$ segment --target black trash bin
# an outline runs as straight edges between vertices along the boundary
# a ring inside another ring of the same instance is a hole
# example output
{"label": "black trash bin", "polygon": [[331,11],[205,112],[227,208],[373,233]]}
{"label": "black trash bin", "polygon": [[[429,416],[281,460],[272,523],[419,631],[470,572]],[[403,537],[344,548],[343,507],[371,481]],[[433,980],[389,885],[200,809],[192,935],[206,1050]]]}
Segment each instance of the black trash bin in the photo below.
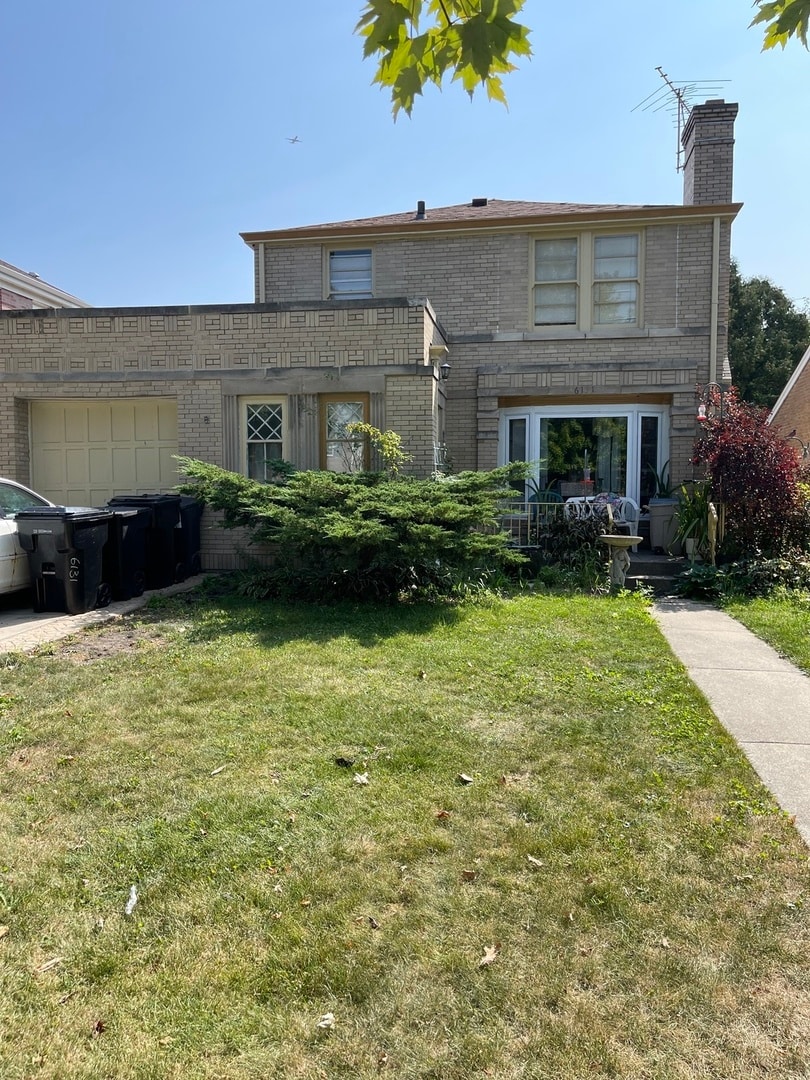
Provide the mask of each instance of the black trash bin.
{"label": "black trash bin", "polygon": [[122,508],[147,508],[152,516],[146,531],[145,589],[159,589],[183,580],[185,576],[182,563],[177,559],[175,533],[180,528],[180,496],[165,494],[147,494],[143,495],[117,495],[108,501],[107,506],[110,511]]}
{"label": "black trash bin", "polygon": [[79,614],[97,607],[107,607],[112,597],[110,586],[103,578],[105,547],[112,515],[107,509],[55,506],[24,509],[16,514],[19,543],[28,556],[34,595],[34,611],[63,611],[69,614]]}
{"label": "black trash bin", "polygon": [[109,582],[114,600],[125,600],[142,595],[146,587],[147,539],[153,516],[150,508],[115,506],[112,510],[108,539],[104,552],[104,580]]}
{"label": "black trash bin", "polygon": [[190,496],[180,496],[180,518],[181,528],[175,532],[177,562],[183,566],[183,577],[189,577],[200,573],[201,567],[201,530],[200,526],[204,505]]}

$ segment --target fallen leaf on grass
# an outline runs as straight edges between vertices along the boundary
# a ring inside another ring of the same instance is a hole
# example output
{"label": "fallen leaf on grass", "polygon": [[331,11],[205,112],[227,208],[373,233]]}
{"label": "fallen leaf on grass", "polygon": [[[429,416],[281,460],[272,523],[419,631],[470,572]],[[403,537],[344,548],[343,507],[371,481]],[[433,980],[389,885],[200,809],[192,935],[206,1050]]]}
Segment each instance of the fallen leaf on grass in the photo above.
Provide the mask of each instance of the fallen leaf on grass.
{"label": "fallen leaf on grass", "polygon": [[461,876],[463,880],[468,882],[475,881],[478,875],[478,871],[471,869],[465,869],[461,871]]}
{"label": "fallen leaf on grass", "polygon": [[355,763],[355,759],[343,756],[335,757],[335,763],[338,767],[347,768],[351,768]]}
{"label": "fallen leaf on grass", "polygon": [[104,1021],[99,1018],[94,1024],[92,1029],[91,1036],[93,1038],[98,1038],[106,1029],[106,1025]]}
{"label": "fallen leaf on grass", "polygon": [[662,948],[667,949],[671,948],[671,944],[668,938],[662,937],[660,944]]}
{"label": "fallen leaf on grass", "polygon": [[64,957],[56,957],[44,962],[36,969],[37,973],[44,973],[56,967],[63,961]]}
{"label": "fallen leaf on grass", "polygon": [[333,1013],[329,1012],[322,1015],[318,1020],[316,1026],[321,1029],[331,1029],[335,1023],[335,1017]]}
{"label": "fallen leaf on grass", "polygon": [[543,861],[531,855],[527,855],[527,859],[531,865],[538,868],[542,868],[545,865]]}
{"label": "fallen leaf on grass", "polygon": [[301,899],[300,906],[303,907],[307,907],[311,906],[312,902],[311,899],[307,898],[302,900]]}
{"label": "fallen leaf on grass", "polygon": [[8,935],[10,931],[8,925],[0,925],[0,939],[4,938]]}
{"label": "fallen leaf on grass", "polygon": [[222,765],[223,766],[218,767],[211,771],[210,776],[215,776],[221,773],[225,770],[226,766]]}
{"label": "fallen leaf on grass", "polygon": [[441,809],[436,812],[435,816],[437,820],[447,820],[452,816],[451,812],[445,809]]}
{"label": "fallen leaf on grass", "polygon": [[479,962],[478,967],[488,966],[494,962],[498,956],[500,951],[500,944],[485,947],[484,955]]}
{"label": "fallen leaf on grass", "polygon": [[379,922],[373,917],[369,915],[368,922],[372,930],[376,930],[380,928]]}
{"label": "fallen leaf on grass", "polygon": [[369,785],[369,776],[367,772],[359,774],[355,774],[354,778],[354,782],[359,785]]}
{"label": "fallen leaf on grass", "polygon": [[427,673],[424,669],[420,669],[418,673],[418,679],[423,680],[427,677]]}
{"label": "fallen leaf on grass", "polygon": [[386,1067],[389,1061],[389,1055],[384,1051],[378,1056],[377,1063],[377,1069],[381,1070]]}
{"label": "fallen leaf on grass", "polygon": [[62,1005],[66,1003],[78,992],[75,990],[73,990],[61,996],[58,1000],[58,1004]]}
{"label": "fallen leaf on grass", "polygon": [[464,773],[460,773],[457,778],[458,782],[464,785],[468,785],[474,783],[474,778]]}

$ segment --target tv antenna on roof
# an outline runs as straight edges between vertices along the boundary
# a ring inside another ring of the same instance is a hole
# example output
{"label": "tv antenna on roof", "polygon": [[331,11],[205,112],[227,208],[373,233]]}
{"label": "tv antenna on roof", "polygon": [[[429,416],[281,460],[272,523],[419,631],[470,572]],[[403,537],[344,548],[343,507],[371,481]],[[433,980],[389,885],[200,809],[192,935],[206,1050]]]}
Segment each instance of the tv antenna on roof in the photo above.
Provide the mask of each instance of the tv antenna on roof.
{"label": "tv antenna on roof", "polygon": [[696,97],[704,98],[708,95],[720,92],[723,85],[731,80],[695,81],[674,82],[660,66],[656,66],[656,70],[664,83],[630,111],[667,111],[672,115],[677,134],[676,171],[682,171],[684,165],[681,138],[683,130],[694,105]]}

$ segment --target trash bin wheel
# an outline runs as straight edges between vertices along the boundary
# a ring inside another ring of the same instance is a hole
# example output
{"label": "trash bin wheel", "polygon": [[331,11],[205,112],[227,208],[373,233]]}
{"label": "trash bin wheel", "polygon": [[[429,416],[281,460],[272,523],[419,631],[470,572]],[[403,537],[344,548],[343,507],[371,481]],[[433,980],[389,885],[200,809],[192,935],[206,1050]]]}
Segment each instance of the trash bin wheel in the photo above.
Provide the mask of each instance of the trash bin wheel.
{"label": "trash bin wheel", "polygon": [[180,583],[184,581],[186,577],[186,570],[184,562],[179,562],[175,564],[174,577],[174,583]]}
{"label": "trash bin wheel", "polygon": [[190,563],[190,575],[193,576],[200,574],[201,570],[201,557],[199,551],[192,556]]}
{"label": "trash bin wheel", "polygon": [[146,575],[144,571],[135,571],[132,576],[132,596],[137,597],[141,596],[145,590],[146,584]]}
{"label": "trash bin wheel", "polygon": [[103,581],[98,588],[96,598],[96,608],[108,607],[112,600],[112,591],[110,585]]}

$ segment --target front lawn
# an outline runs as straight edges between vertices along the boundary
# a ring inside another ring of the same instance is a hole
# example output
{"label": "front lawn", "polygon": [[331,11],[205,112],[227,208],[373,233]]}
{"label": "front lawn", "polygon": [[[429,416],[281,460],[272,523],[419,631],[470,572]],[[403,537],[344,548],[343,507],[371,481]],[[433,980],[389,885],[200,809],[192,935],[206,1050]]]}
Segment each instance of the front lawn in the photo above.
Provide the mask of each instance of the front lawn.
{"label": "front lawn", "polygon": [[160,602],[129,619],[26,656],[0,657],[0,1075],[4,1080],[370,1078],[578,1080],[585,1077],[692,1078],[804,1077],[810,1069],[810,967],[807,851],[673,658],[640,601],[627,595],[614,598],[528,596],[455,608],[258,605],[212,590]]}
{"label": "front lawn", "polygon": [[754,599],[734,598],[723,602],[723,610],[738,620],[804,671],[810,674],[810,594],[796,592]]}

